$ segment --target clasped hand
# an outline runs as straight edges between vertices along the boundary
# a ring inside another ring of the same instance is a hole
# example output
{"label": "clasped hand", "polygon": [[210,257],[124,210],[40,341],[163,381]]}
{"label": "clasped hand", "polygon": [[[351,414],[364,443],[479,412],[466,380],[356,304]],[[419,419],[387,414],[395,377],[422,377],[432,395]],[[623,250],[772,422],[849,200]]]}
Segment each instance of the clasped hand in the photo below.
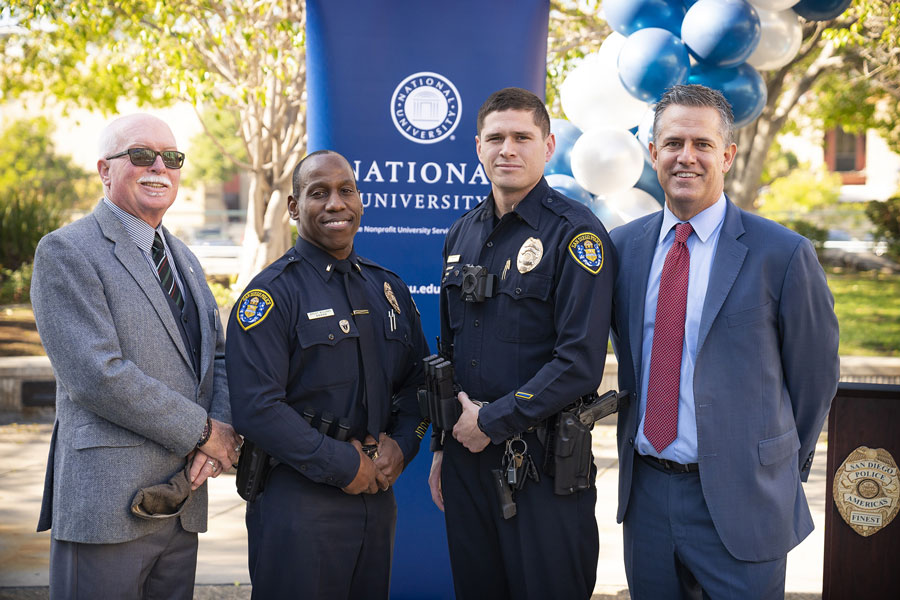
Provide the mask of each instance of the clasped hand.
{"label": "clasped hand", "polygon": [[[349,485],[343,488],[343,492],[353,495],[364,493],[374,494],[381,490],[387,490],[399,477],[404,467],[404,458],[403,453],[398,444],[389,436],[385,433],[380,433],[378,442],[369,434],[362,443],[355,439],[349,440],[360,456],[360,464],[356,475]],[[363,451],[362,447],[363,443],[367,445],[378,445],[377,455],[374,460],[368,457]]]}

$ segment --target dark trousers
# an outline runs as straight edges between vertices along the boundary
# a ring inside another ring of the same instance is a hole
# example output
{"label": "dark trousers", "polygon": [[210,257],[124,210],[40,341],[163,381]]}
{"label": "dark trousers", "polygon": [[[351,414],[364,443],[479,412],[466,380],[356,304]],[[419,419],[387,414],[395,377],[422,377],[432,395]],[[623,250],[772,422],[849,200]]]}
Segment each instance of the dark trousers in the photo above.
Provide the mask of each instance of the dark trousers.
{"label": "dark trousers", "polygon": [[[599,547],[598,532],[595,516],[596,488],[592,488],[570,495],[554,495],[552,478],[542,475],[540,484],[530,480],[515,495],[517,515],[507,520],[503,519],[491,470],[499,468],[505,445],[490,445],[481,453],[472,453],[450,438],[445,445],[441,476],[449,547],[456,597],[460,599],[559,599],[574,600],[590,597],[595,583]],[[525,434],[528,449],[539,469],[543,460],[543,449],[534,434]],[[596,471],[592,468],[592,481]]]}
{"label": "dark trousers", "polygon": [[253,598],[267,600],[303,598],[332,600],[358,598],[377,599],[388,598],[394,534],[397,511],[393,491],[351,496],[333,486],[316,483],[286,465],[277,465],[270,474],[263,493],[248,506],[246,518],[249,546],[249,565]]}
{"label": "dark trousers", "polygon": [[699,472],[674,474],[635,455],[631,494],[623,528],[626,575],[633,600],[680,600],[719,599],[774,600],[784,598],[786,558],[763,562],[740,561],[732,556],[722,543],[713,523],[703,496]]}
{"label": "dark trousers", "polygon": [[170,518],[159,531],[128,542],[109,544],[80,543],[51,539],[50,560],[50,599],[159,600],[190,600],[193,596],[198,544],[197,534],[186,532],[181,526],[178,518]]}

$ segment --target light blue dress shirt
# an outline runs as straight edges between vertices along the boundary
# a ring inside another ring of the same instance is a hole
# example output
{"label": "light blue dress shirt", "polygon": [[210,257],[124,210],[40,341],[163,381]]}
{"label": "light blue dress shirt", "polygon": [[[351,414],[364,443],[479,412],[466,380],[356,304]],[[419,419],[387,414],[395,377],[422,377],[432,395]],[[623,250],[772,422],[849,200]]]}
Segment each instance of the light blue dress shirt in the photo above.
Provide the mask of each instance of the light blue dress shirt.
{"label": "light blue dress shirt", "polygon": [[665,206],[663,220],[650,271],[645,299],[642,348],[641,391],[639,402],[639,415],[640,423],[634,445],[640,454],[655,456],[685,464],[698,462],[697,433],[694,402],[693,382],[699,327],[712,264],[726,210],[726,200],[723,192],[717,202],[689,220],[694,231],[686,243],[690,256],[690,264],[686,313],[685,336],[681,367],[678,408],[678,422],[677,439],[658,454],[644,434],[644,421],[651,356],[660,279],[666,256],[675,239],[674,226],[682,222]]}
{"label": "light blue dress shirt", "polygon": [[176,262],[169,247],[161,224],[155,229],[144,221],[121,208],[105,197],[103,201],[121,222],[129,236],[136,244],[146,259],[155,277],[159,280],[159,275],[152,257],[152,245],[157,231],[162,239],[166,254],[170,257],[169,264],[176,282],[183,295],[184,285],[178,273]]}

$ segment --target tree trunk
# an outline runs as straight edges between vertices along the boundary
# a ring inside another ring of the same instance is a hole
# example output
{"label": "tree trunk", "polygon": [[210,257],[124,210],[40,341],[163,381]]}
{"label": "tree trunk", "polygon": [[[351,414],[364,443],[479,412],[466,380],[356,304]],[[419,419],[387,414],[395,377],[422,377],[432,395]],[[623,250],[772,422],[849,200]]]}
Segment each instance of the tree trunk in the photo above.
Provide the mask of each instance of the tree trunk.
{"label": "tree trunk", "polygon": [[248,199],[247,219],[238,277],[235,287],[240,291],[245,288],[253,277],[266,266],[283,254],[290,245],[290,234],[285,193],[279,189],[272,190],[265,172],[257,173],[251,178]]}

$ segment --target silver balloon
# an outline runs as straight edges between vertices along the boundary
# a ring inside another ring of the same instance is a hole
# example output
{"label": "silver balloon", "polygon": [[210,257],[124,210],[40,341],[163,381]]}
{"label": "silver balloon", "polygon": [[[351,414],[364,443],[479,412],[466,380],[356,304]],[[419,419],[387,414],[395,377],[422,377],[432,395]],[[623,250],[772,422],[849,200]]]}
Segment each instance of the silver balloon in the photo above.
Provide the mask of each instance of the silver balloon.
{"label": "silver balloon", "polygon": [[582,187],[594,194],[610,194],[630,188],[636,184],[643,170],[644,158],[640,143],[629,131],[620,129],[599,128],[586,131],[574,144],[571,154],[571,165],[574,178]]}
{"label": "silver balloon", "polygon": [[747,60],[750,65],[760,70],[776,70],[786,65],[797,55],[802,43],[802,28],[799,16],[792,10],[773,11],[762,8],[756,8],[760,21],[761,34],[759,43],[756,49]]}

